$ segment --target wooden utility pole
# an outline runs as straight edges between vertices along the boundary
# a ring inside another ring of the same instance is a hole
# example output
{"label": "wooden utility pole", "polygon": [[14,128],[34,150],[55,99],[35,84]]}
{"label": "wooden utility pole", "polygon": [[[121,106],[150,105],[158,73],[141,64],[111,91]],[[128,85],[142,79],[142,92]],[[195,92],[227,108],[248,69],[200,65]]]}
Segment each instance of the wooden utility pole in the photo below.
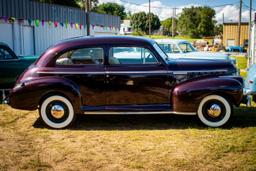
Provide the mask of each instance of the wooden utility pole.
{"label": "wooden utility pole", "polygon": [[176,25],[175,21],[176,15],[176,8],[173,8],[173,12],[172,21],[172,37],[176,36],[175,35],[175,29]]}
{"label": "wooden utility pole", "polygon": [[90,13],[89,15],[91,8],[90,10],[91,6],[91,2],[90,1],[92,0],[84,0],[85,9],[86,17],[86,24],[87,36],[90,36]]}
{"label": "wooden utility pole", "polygon": [[252,16],[251,18],[252,14],[252,0],[250,0],[249,9],[250,7],[249,12],[249,30],[248,30],[249,32],[248,37],[249,35],[248,40],[248,48],[247,52],[248,56],[247,67],[249,67],[251,63],[251,57],[252,59],[251,53],[252,55],[251,50],[251,44],[252,40],[251,37],[252,23]]}
{"label": "wooden utility pole", "polygon": [[149,0],[149,20],[148,18],[149,22],[149,31],[148,29],[149,33],[149,37],[151,34],[151,0]]}
{"label": "wooden utility pole", "polygon": [[238,27],[238,41],[237,45],[240,46],[241,44],[240,45],[241,31],[241,21],[242,15],[241,17],[242,13],[242,0],[240,0],[239,13]]}

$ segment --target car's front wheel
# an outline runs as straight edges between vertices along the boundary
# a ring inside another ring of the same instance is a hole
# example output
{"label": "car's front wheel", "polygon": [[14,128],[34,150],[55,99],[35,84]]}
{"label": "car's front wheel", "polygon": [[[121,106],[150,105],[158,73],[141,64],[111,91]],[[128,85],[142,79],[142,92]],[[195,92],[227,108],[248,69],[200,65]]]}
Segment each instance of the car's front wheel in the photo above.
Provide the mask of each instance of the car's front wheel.
{"label": "car's front wheel", "polygon": [[227,123],[231,116],[232,112],[232,107],[230,103],[224,97],[217,95],[209,95],[202,99],[202,100],[199,105],[197,113],[199,118],[202,123],[210,127],[218,127],[222,126]]}
{"label": "car's front wheel", "polygon": [[44,99],[41,105],[40,106],[40,110],[39,108],[40,115],[44,123],[48,126],[52,128],[57,129],[65,128],[71,125],[73,122],[75,118],[74,110],[72,105],[70,101],[66,98],[62,96],[58,95],[53,95]]}

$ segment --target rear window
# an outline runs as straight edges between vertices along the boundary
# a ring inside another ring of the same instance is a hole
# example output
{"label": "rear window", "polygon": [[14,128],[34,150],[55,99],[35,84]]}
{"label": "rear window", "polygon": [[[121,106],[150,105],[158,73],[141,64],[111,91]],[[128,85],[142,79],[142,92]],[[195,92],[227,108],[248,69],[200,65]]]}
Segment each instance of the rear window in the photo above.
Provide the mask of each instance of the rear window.
{"label": "rear window", "polygon": [[102,65],[104,61],[104,52],[103,48],[100,48],[97,47],[93,48],[84,48],[73,50],[68,51],[59,56],[56,61],[56,65]]}

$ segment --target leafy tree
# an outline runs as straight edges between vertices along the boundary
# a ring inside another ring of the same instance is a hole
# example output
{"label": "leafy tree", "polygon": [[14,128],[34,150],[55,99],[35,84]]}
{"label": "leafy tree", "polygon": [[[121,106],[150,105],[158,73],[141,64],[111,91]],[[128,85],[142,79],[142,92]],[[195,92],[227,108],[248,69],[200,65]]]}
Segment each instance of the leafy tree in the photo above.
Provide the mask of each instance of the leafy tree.
{"label": "leafy tree", "polygon": [[66,6],[75,7],[79,7],[79,6],[76,0],[38,0],[39,2],[48,3],[57,4]]}
{"label": "leafy tree", "polygon": [[110,3],[104,3],[99,5],[92,10],[99,13],[114,15],[121,16],[119,17],[123,20],[126,16],[126,14],[124,6],[120,5],[116,3],[112,3],[108,2]]}
{"label": "leafy tree", "polygon": [[132,14],[131,11],[128,11],[126,14],[126,18],[124,19],[131,19]]}
{"label": "leafy tree", "polygon": [[215,15],[215,11],[212,8],[208,7],[193,7],[193,6],[190,8],[184,8],[179,18],[178,27],[179,32],[184,35],[187,35],[191,37],[211,36],[214,34],[214,25],[215,21],[213,19]]}
{"label": "leafy tree", "polygon": [[216,24],[214,28],[214,35],[223,35],[223,24]]}
{"label": "leafy tree", "polygon": [[166,35],[170,35],[172,32],[172,21],[174,21],[175,22],[174,31],[176,34],[176,27],[178,20],[175,18],[167,18],[167,19],[161,22],[161,24],[163,28],[163,34]]}
{"label": "leafy tree", "polygon": [[[85,5],[85,1],[83,0],[38,0],[39,2],[48,3],[57,4],[67,6],[80,8],[84,9]],[[91,4],[93,9],[96,5],[97,7],[98,1],[98,0],[91,0]]]}
{"label": "leafy tree", "polygon": [[141,31],[147,33],[148,35],[149,25],[149,15],[151,19],[151,30],[153,31],[159,29],[161,24],[160,25],[160,21],[157,15],[152,14],[154,13],[147,14],[144,12],[137,12],[139,13],[134,13],[131,17],[131,25],[133,29],[133,30],[137,31]]}
{"label": "leafy tree", "polygon": [[[86,1],[84,0],[76,0],[78,4],[80,7],[80,8],[85,9],[86,5]],[[98,0],[90,0],[91,2],[91,9],[92,9],[96,8],[98,4]]]}

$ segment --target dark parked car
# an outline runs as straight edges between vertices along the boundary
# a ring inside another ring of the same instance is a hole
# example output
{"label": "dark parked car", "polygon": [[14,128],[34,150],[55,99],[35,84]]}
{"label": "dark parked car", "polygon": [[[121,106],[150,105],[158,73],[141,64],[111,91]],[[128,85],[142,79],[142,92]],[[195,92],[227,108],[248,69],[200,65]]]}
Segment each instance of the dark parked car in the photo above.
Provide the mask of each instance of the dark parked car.
{"label": "dark parked car", "polygon": [[7,44],[0,42],[0,89],[5,89],[12,88],[14,85],[16,80],[21,73],[31,64],[39,57],[37,56],[16,56],[16,54],[11,50]]}
{"label": "dark parked car", "polygon": [[75,114],[81,113],[88,114],[169,114],[198,115],[199,119],[206,125],[213,127],[218,127],[224,125],[229,119],[231,115],[233,105],[239,106],[243,96],[243,81],[241,77],[234,76],[237,71],[235,67],[230,61],[210,60],[182,59],[168,60],[167,56],[155,41],[150,39],[132,37],[106,36],[104,37],[92,37],[76,38],[64,41],[55,45],[50,48],[26,71],[19,77],[7,100],[10,106],[17,109],[34,110],[39,108],[40,115],[45,124],[53,128],[63,128],[69,126],[75,118]]}

